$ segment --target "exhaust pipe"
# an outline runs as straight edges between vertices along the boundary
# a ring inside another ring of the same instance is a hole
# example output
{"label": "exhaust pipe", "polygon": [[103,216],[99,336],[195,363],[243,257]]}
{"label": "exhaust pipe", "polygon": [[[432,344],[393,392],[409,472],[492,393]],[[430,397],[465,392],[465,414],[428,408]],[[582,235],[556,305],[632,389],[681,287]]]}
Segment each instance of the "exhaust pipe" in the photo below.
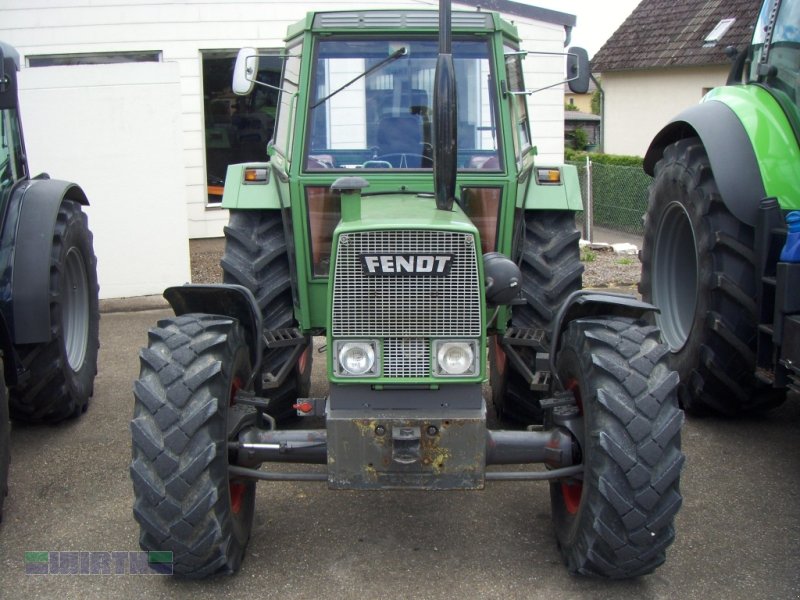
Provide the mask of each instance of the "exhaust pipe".
{"label": "exhaust pipe", "polygon": [[439,0],[439,52],[436,65],[433,100],[434,104],[433,115],[433,161],[435,196],[437,209],[447,211],[452,210],[455,194],[457,167],[457,106],[455,76],[455,71],[452,53],[451,22],[451,8],[449,0]]}

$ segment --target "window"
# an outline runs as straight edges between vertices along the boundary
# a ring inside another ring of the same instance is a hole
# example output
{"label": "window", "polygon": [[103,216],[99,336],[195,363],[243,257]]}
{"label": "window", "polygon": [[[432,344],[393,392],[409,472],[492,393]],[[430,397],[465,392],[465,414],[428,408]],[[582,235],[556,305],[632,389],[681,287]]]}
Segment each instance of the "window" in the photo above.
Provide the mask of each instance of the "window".
{"label": "window", "polygon": [[704,41],[703,47],[714,47],[727,32],[736,20],[735,18],[727,18],[719,21],[717,25],[713,29],[706,37]]}
{"label": "window", "polygon": [[92,53],[60,54],[28,56],[27,63],[29,67],[67,66],[82,65],[112,64],[138,62],[161,62],[161,51],[142,51],[140,52],[114,52]]}
{"label": "window", "polygon": [[[202,58],[205,126],[206,164],[209,205],[221,202],[225,175],[229,164],[253,161],[266,161],[266,144],[273,136],[278,92],[273,88],[257,85],[247,97],[235,96],[231,89],[232,74],[237,52],[232,51],[202,51]],[[262,56],[259,61],[258,80],[276,87],[279,83],[282,60],[277,56]]]}
{"label": "window", "polygon": [[1,109],[0,114],[0,197],[4,196],[7,191],[12,187],[15,182],[25,177],[25,164],[23,160],[23,152],[17,111],[13,109]]}
{"label": "window", "polygon": [[[393,169],[431,169],[433,162],[432,118],[434,81],[438,47],[436,40],[424,38],[406,38],[357,40],[337,38],[320,40],[315,56],[313,96],[310,100],[305,170],[360,168],[380,170]],[[457,86],[458,165],[460,169],[499,168],[499,143],[490,91],[493,86],[488,44],[485,40],[455,39],[452,44]]]}
{"label": "window", "polygon": [[512,109],[512,116],[514,120],[514,125],[512,133],[516,157],[519,162],[532,146],[523,75],[522,62],[522,55],[514,49],[506,48],[505,58],[507,82],[509,91],[518,93],[511,95]]}
{"label": "window", "polygon": [[296,106],[297,92],[299,84],[300,60],[303,48],[302,42],[287,48],[287,55],[284,60],[281,82],[280,104],[277,108],[277,122],[274,140],[275,149],[288,156],[292,141],[292,122]]}
{"label": "window", "polygon": [[771,32],[771,39],[767,39],[770,16],[774,8],[774,2],[765,2],[757,23],[750,55],[750,80],[760,81],[783,93],[785,99],[797,105],[800,99],[800,2],[782,2],[775,19]]}

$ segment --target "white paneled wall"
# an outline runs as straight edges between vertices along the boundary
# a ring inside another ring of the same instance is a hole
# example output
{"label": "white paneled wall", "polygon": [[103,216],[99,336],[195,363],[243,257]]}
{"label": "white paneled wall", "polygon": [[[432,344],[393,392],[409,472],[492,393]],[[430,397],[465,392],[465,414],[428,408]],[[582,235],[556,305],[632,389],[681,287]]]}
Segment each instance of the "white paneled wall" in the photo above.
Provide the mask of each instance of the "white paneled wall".
{"label": "white paneled wall", "polygon": [[[25,69],[25,58],[30,55],[125,51],[158,51],[174,71],[176,88],[168,106],[151,102],[153,112],[167,112],[154,120],[164,126],[167,121],[174,131],[161,131],[167,141],[177,133],[179,157],[171,157],[169,171],[153,163],[162,158],[160,148],[151,152],[149,173],[129,174],[131,186],[139,177],[148,179],[143,189],[170,188],[170,202],[182,205],[184,222],[171,228],[175,235],[186,235],[190,238],[221,236],[228,211],[206,207],[206,190],[201,50],[234,49],[244,46],[280,49],[288,26],[304,17],[307,11],[376,8],[436,8],[437,0],[365,0],[357,3],[338,0],[299,2],[287,0],[262,0],[258,2],[190,0],[156,2],[149,0],[3,0],[0,4],[0,38],[18,48],[25,71],[38,71],[36,88],[26,88],[30,79],[22,75],[23,101],[33,106],[23,108],[31,158],[49,156],[34,143],[53,134],[36,131],[41,120],[32,117],[39,111],[55,110],[71,121],[85,114],[76,107],[43,106],[42,99],[54,100],[52,96],[41,93],[49,72],[63,84],[61,73],[78,67]],[[560,161],[563,155],[563,89],[562,85],[529,97],[534,138],[541,161]],[[524,49],[554,52],[563,51],[564,28],[557,25],[514,19],[524,39]],[[540,87],[559,80],[563,71],[564,59],[531,55],[525,64],[528,87]],[[91,188],[95,179],[102,180],[103,174],[93,172],[91,156],[84,156],[85,169],[61,175]],[[162,240],[152,240],[152,247],[142,249],[139,259],[146,264],[164,260],[166,247],[161,249]],[[141,228],[137,240],[149,236],[152,220],[130,218],[126,224],[129,229]],[[78,129],[92,147],[92,137],[103,133],[102,126],[87,121]],[[142,107],[120,102],[114,116],[123,122],[126,118],[125,111]],[[93,198],[104,203],[118,203],[121,212],[129,208],[115,198]],[[121,65],[104,66],[108,73],[125,73]],[[160,287],[154,283],[152,289],[135,293],[160,293]],[[113,254],[100,259],[110,264],[116,260]],[[166,218],[166,214],[150,214],[147,219]],[[169,218],[178,218],[179,211],[172,211]],[[179,258],[170,250],[170,261]],[[65,115],[66,109],[78,111]]]}

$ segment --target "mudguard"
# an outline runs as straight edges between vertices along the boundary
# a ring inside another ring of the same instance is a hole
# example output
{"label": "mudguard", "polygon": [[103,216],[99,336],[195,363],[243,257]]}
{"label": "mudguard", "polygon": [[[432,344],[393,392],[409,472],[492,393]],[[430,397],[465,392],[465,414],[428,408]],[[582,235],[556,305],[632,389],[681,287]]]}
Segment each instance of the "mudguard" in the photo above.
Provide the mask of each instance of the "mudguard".
{"label": "mudguard", "polygon": [[631,295],[585,290],[577,290],[568,297],[560,309],[553,322],[549,357],[551,373],[556,374],[555,361],[561,336],[568,323],[574,320],[586,317],[599,316],[618,316],[638,319],[652,312],[658,312],[658,308],[651,304],[642,301]]}
{"label": "mudguard", "polygon": [[[222,208],[233,209],[282,209],[280,199],[276,171],[271,163],[243,163],[229,165],[226,174],[222,204]],[[246,168],[256,168],[265,169],[267,174],[266,181],[249,183],[244,181],[244,172]]]}
{"label": "mudguard", "polygon": [[679,114],[656,135],[646,153],[643,164],[645,172],[652,176],[655,166],[667,146],[683,138],[698,136],[706,148],[715,180],[726,206],[738,220],[755,227],[759,202],[766,194],[757,159],[747,132],[734,111],[722,102],[710,100],[692,107]]}
{"label": "mudguard", "polygon": [[177,316],[192,313],[201,313],[226,316],[237,319],[244,329],[247,343],[250,351],[251,363],[253,372],[259,372],[263,354],[262,331],[263,327],[262,316],[256,300],[252,292],[243,286],[230,284],[211,284],[205,285],[187,284],[182,286],[174,286],[166,289],[163,294]]}
{"label": "mudguard", "polygon": [[6,216],[2,243],[13,247],[12,271],[10,275],[12,304],[13,344],[26,344],[48,342],[51,338],[50,307],[50,273],[52,242],[58,211],[63,199],[73,200],[84,206],[88,205],[87,197],[81,188],[74,183],[46,178],[36,178],[28,182],[17,199],[11,199]]}
{"label": "mudguard", "polygon": [[[537,164],[529,173],[531,181],[526,190],[523,206],[526,210],[562,210],[583,211],[583,206],[577,167],[573,165],[561,165],[553,166]],[[561,181],[557,184],[543,184],[536,179],[536,168],[549,168],[561,170]]]}

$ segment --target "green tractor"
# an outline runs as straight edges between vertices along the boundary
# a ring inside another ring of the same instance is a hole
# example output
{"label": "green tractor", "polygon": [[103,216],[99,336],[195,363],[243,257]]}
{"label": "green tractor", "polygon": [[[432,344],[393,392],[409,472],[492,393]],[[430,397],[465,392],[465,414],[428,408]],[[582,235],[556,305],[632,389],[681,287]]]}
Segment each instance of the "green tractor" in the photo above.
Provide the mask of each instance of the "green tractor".
{"label": "green tractor", "polygon": [[[637,577],[660,566],[674,537],[673,520],[680,506],[680,431],[684,416],[677,404],[678,375],[669,369],[658,329],[646,320],[654,307],[630,297],[582,291],[575,213],[582,208],[575,168],[536,165],[522,77],[523,56],[516,28],[492,12],[455,12],[443,1],[438,11],[399,10],[312,13],[288,30],[275,131],[266,162],[230,166],[222,203],[230,210],[221,285],[172,287],[164,292],[176,315],[151,328],[135,390],[131,474],[142,549],[172,551],[175,574],[197,578],[238,570],[251,531],[257,480],[323,481],[333,490],[478,490],[488,481],[548,481],[558,543],[570,572],[613,578]],[[314,336],[324,336],[329,390],[324,398],[308,397]],[[260,74],[255,49],[240,51],[232,88],[248,94]],[[482,384],[491,379],[495,409],[532,426],[510,430],[489,430]],[[586,89],[588,73],[585,50],[568,53],[567,76],[575,90]],[[324,429],[279,428],[288,417],[324,419]],[[271,462],[324,465],[310,472],[269,469]],[[503,465],[543,465],[540,469],[503,469]]]}
{"label": "green tractor", "polygon": [[53,424],[82,415],[87,409],[97,371],[99,337],[98,284],[92,234],[83,207],[89,205],[84,191],[75,183],[53,179],[44,173],[32,177],[27,159],[19,111],[18,88],[19,53],[8,44],[0,42],[0,274],[0,470],[0,517],[8,487],[10,418],[20,423]]}
{"label": "green tractor", "polygon": [[737,54],[726,86],[714,89],[698,104],[675,117],[653,140],[644,160],[645,170],[654,177],[646,215],[640,290],[644,299],[661,308],[655,319],[669,348],[668,364],[681,375],[679,396],[683,406],[692,413],[746,414],[770,409],[785,401],[787,390],[800,391],[800,258],[792,251],[799,233],[787,235],[786,216],[800,207],[800,0],[765,0],[750,47]]}

